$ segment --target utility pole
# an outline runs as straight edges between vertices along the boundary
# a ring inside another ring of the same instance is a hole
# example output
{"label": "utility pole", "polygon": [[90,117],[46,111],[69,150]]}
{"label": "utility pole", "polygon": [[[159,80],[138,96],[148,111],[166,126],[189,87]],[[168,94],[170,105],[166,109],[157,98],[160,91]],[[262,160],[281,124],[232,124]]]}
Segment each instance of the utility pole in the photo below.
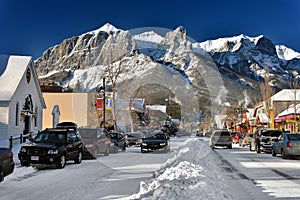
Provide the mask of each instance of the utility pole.
{"label": "utility pole", "polygon": [[105,102],[106,104],[105,100],[106,102],[105,98],[106,100],[105,91],[105,78],[103,78],[103,82],[102,86],[101,86],[95,90],[99,93],[101,92],[102,94],[102,99],[103,97],[102,104],[102,110],[103,108],[102,113],[102,118],[101,125],[104,129],[105,127],[105,111],[106,109]]}
{"label": "utility pole", "polygon": [[106,108],[105,105],[106,101],[105,92],[105,76],[103,79],[103,125],[105,128],[105,112]]}

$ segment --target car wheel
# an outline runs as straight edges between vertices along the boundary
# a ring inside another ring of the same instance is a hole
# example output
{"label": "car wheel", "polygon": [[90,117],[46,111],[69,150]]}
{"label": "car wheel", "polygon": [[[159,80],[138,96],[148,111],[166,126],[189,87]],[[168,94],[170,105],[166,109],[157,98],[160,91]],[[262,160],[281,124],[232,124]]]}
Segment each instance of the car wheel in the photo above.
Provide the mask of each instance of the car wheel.
{"label": "car wheel", "polygon": [[257,153],[261,153],[260,147],[257,145],[256,146],[256,151]]}
{"label": "car wheel", "polygon": [[108,145],[104,154],[104,156],[109,156],[110,150],[109,146]]}
{"label": "car wheel", "polygon": [[66,160],[65,155],[61,155],[59,160],[56,164],[56,167],[60,169],[64,168],[66,164]]}
{"label": "car wheel", "polygon": [[286,159],[287,157],[287,156],[284,150],[282,148],[281,153],[282,159]]}
{"label": "car wheel", "polygon": [[274,156],[276,156],[276,153],[273,147],[272,149],[272,156],[276,157]]}
{"label": "car wheel", "polygon": [[98,155],[98,149],[96,147],[95,149],[92,156],[94,159],[97,159]]}
{"label": "car wheel", "polygon": [[82,160],[82,153],[83,152],[79,151],[77,156],[74,161],[76,164],[80,164]]}
{"label": "car wheel", "polygon": [[231,149],[232,149],[232,145],[229,145],[228,148]]}
{"label": "car wheel", "polygon": [[23,166],[27,167],[31,164],[25,161],[20,161],[21,166]]}
{"label": "car wheel", "polygon": [[142,147],[141,149],[141,153],[145,153],[144,149]]}

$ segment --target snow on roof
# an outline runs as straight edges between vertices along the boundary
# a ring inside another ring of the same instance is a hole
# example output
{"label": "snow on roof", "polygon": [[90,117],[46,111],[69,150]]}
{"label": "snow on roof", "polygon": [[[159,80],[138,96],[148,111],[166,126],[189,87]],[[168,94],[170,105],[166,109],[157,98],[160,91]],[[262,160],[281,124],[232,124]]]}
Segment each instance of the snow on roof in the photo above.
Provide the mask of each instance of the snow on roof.
{"label": "snow on roof", "polygon": [[[271,97],[271,100],[274,101],[289,101],[300,100],[300,89],[284,89],[280,91]],[[296,93],[296,97],[295,95]]]}
{"label": "snow on roof", "polygon": [[26,70],[31,61],[31,57],[29,56],[13,56],[1,55],[0,58],[0,86],[1,84],[0,93],[0,100],[10,100],[16,89]]}
{"label": "snow on roof", "polygon": [[[290,104],[292,105],[289,105],[287,109],[277,115],[277,117],[284,116],[288,115],[293,114],[295,113],[294,104]],[[296,107],[296,113],[299,114],[300,112],[300,104],[297,104]]]}

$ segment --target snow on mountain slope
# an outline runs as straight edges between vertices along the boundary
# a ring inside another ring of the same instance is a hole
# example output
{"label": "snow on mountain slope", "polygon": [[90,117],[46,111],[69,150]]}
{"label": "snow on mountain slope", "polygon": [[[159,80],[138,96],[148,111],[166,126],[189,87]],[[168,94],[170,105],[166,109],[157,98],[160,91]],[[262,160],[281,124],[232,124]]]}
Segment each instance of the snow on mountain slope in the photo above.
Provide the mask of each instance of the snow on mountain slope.
{"label": "snow on mountain slope", "polygon": [[165,39],[160,35],[153,31],[148,31],[150,32],[145,32],[141,34],[135,35],[132,37],[136,40],[144,41],[147,42],[151,42],[159,44]]}
{"label": "snow on mountain slope", "polygon": [[100,31],[105,32],[115,32],[120,30],[122,29],[119,29],[109,23],[104,24],[102,27],[101,27],[98,29],[88,32],[88,33],[92,34],[96,34],[95,35],[99,33]]}
{"label": "snow on mountain slope", "polygon": [[250,37],[243,34],[240,34],[242,35],[230,37],[220,38],[214,40],[210,40],[203,42],[199,43],[199,46],[204,49],[208,52],[219,52],[230,51],[234,51],[238,50],[242,42],[242,40],[249,40],[251,43],[256,44],[258,40],[262,37],[264,37],[262,35],[257,37]]}
{"label": "snow on mountain slope", "polygon": [[283,45],[277,45],[275,46],[276,48],[277,54],[280,59],[287,60],[291,60],[295,58],[296,58],[300,59],[300,53],[296,52],[293,50]]}

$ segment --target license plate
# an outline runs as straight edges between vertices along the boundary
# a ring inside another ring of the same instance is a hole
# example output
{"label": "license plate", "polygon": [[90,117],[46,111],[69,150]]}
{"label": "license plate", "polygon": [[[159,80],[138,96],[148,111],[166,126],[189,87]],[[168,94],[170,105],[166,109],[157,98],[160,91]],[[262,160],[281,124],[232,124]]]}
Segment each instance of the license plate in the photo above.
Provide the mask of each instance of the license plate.
{"label": "license plate", "polygon": [[31,156],[31,160],[38,161],[39,160],[39,156]]}

